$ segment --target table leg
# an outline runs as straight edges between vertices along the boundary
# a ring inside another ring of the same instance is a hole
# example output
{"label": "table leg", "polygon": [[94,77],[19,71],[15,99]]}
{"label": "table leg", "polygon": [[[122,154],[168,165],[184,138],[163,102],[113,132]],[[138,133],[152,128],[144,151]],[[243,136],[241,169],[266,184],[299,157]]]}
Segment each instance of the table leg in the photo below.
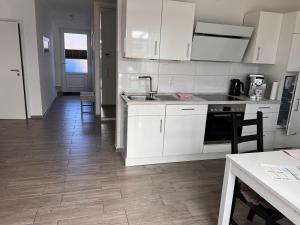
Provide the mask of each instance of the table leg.
{"label": "table leg", "polygon": [[229,225],[230,220],[230,216],[232,204],[233,195],[235,183],[236,176],[232,174],[231,170],[232,166],[230,159],[227,158],[226,163],[224,177],[222,190],[222,194],[220,206],[218,222],[218,225]]}

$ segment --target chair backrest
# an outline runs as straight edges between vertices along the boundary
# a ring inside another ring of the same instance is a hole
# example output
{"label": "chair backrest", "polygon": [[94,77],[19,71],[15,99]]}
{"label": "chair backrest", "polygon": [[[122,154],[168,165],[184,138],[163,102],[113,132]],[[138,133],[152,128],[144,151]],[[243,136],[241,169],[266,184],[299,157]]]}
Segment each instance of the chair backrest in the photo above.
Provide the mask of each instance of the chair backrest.
{"label": "chair backrest", "polygon": [[[242,120],[238,120],[235,114],[232,114],[232,134],[231,149],[231,153],[234,154],[239,154],[238,145],[241,143],[253,141],[257,141],[257,149],[251,152],[263,152],[263,115],[261,111],[257,112],[257,117],[256,119]],[[257,129],[257,133],[252,135],[240,136],[238,135],[238,131],[241,127],[248,126],[254,126],[252,125],[256,125]]]}

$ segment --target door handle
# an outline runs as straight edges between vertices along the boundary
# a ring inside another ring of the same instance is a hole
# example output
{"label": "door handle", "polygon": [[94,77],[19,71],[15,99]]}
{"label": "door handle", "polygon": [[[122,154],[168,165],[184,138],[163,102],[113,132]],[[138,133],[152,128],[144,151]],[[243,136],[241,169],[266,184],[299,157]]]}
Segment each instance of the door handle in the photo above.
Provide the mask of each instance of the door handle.
{"label": "door handle", "polygon": [[9,70],[12,72],[16,72],[18,77],[19,75],[20,77],[20,70],[18,69],[13,69]]}

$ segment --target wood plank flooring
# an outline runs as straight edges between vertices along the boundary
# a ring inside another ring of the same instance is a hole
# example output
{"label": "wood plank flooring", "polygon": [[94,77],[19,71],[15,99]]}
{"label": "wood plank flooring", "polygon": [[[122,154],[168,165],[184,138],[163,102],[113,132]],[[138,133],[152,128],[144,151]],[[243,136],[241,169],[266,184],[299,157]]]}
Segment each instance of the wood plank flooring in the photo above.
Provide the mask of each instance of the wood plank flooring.
{"label": "wood plank flooring", "polygon": [[[224,166],[224,160],[216,160],[180,163],[144,166],[125,168],[119,154],[114,151],[114,123],[100,123],[100,120],[88,114],[80,115],[80,103],[78,97],[64,96],[57,99],[48,115],[44,120],[16,121],[0,121],[0,225],[129,225],[217,225],[217,220]],[[264,224],[261,220],[257,219],[252,223],[245,221],[247,211],[240,203],[237,216],[241,224]]]}

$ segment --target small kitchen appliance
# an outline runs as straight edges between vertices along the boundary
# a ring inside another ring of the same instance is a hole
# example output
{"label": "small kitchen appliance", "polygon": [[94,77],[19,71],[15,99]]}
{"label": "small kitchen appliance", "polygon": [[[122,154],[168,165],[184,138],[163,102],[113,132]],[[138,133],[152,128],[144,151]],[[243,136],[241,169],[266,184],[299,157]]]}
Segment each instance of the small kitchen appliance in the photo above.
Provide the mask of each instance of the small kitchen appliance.
{"label": "small kitchen appliance", "polygon": [[250,74],[247,79],[247,83],[246,88],[247,86],[247,90],[246,92],[250,98],[260,99],[264,97],[266,89],[266,85],[264,77],[264,75],[258,75]]}
{"label": "small kitchen appliance", "polygon": [[244,83],[242,82],[238,79],[232,79],[230,84],[230,88],[229,95],[234,96],[240,96],[242,92],[243,90],[244,92]]}

